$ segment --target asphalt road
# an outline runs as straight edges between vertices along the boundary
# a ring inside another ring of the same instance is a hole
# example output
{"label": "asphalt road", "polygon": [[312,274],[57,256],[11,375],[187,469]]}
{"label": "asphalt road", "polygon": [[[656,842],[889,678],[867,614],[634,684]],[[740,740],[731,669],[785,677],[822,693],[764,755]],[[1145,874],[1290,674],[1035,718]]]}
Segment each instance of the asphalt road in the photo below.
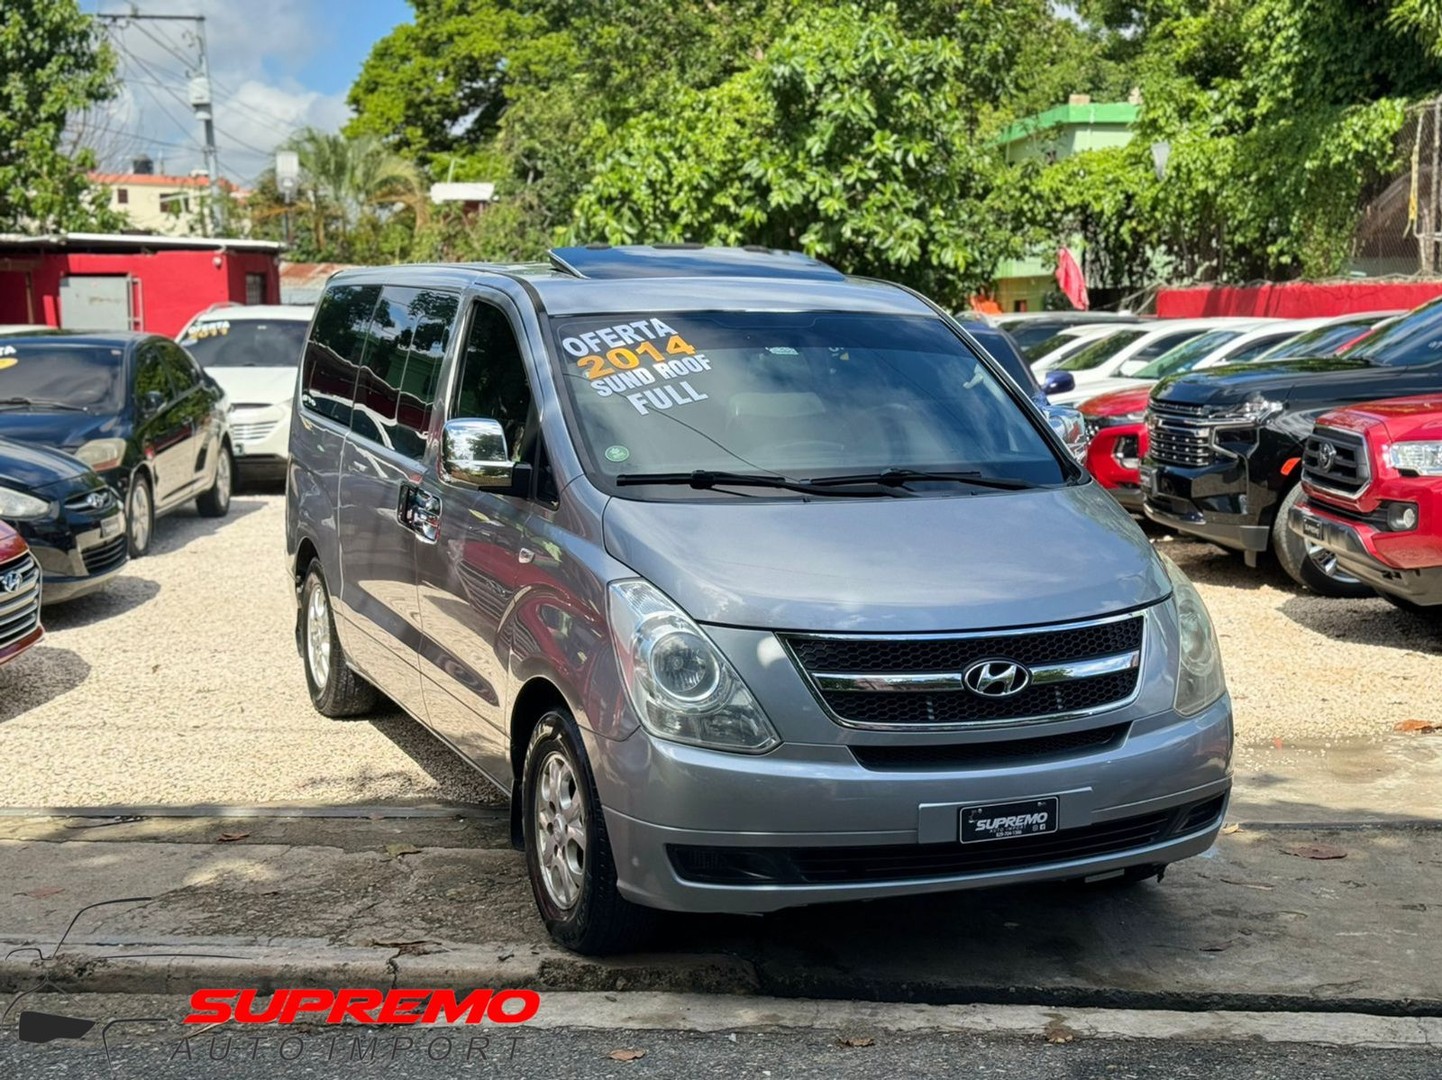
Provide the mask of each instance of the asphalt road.
{"label": "asphalt road", "polygon": [[[1030,1080],[1379,1080],[1435,1080],[1442,1072],[1442,1050],[1369,1050],[1296,1044],[1206,1043],[1154,1040],[1086,1040],[1054,1045],[1041,1038],[985,1037],[940,1033],[879,1035],[868,1046],[842,1046],[842,1038],[866,1039],[827,1031],[729,1034],[689,1032],[563,1031],[465,1036],[412,1032],[413,1045],[397,1044],[393,1032],[377,1037],[349,1030],[332,1044],[330,1035],[206,1037],[194,1040],[187,1054],[174,1039],[129,1043],[117,1034],[110,1071],[101,1052],[75,1044],[19,1045],[10,1036],[0,1043],[0,1074],[14,1080],[98,1080],[223,1078],[227,1080],[317,1080],[384,1075],[392,1080],[439,1080],[446,1077],[583,1078],[794,1078],[952,1077]],[[642,1051],[645,1055],[629,1061],[612,1060],[615,1051]]]}

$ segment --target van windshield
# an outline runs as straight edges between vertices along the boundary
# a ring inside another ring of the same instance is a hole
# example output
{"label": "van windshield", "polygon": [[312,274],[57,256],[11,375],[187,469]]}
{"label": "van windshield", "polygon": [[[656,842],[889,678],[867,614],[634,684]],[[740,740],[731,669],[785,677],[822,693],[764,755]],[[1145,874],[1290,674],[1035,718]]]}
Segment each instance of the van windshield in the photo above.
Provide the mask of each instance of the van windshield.
{"label": "van windshield", "polygon": [[180,341],[202,367],[295,367],[299,364],[307,336],[309,322],[297,319],[260,320],[256,319],[215,319],[195,323]]}
{"label": "van windshield", "polygon": [[846,313],[670,312],[651,314],[568,317],[554,324],[556,350],[590,473],[604,482],[623,475],[717,471],[816,479],[890,470],[966,472],[1028,486],[1059,484],[1069,475],[1036,425],[985,364],[940,320],[930,317]]}

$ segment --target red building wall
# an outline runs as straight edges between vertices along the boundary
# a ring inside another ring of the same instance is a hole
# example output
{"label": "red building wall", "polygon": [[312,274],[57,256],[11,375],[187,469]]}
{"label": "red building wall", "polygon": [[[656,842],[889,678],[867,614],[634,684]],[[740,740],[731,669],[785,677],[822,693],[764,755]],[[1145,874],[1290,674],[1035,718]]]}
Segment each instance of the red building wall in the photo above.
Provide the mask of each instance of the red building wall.
{"label": "red building wall", "polygon": [[1408,282],[1384,282],[1359,280],[1321,284],[1297,283],[1277,283],[1240,287],[1201,287],[1162,289],[1157,295],[1156,312],[1159,317],[1179,318],[1239,316],[1298,318],[1321,317],[1379,310],[1407,310],[1442,294],[1442,281]]}
{"label": "red building wall", "polygon": [[0,323],[43,323],[59,327],[62,322],[59,300],[60,282],[68,275],[128,275],[140,284],[131,294],[140,329],[173,337],[193,315],[211,305],[225,301],[246,302],[246,274],[263,274],[266,280],[262,298],[264,303],[279,303],[278,257],[268,252],[160,249],[140,252],[108,253],[49,251],[0,259]]}

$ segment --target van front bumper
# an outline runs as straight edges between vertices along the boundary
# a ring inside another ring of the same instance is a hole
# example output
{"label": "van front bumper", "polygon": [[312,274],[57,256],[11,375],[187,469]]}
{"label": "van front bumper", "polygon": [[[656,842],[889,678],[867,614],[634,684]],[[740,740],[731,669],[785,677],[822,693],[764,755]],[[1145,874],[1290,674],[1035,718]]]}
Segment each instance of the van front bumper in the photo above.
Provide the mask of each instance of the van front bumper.
{"label": "van front bumper", "polygon": [[[1136,722],[1121,744],[1095,754],[971,769],[881,771],[862,767],[846,746],[786,745],[760,757],[713,752],[657,740],[642,731],[607,745],[589,745],[622,895],[644,906],[694,912],[758,913],[814,903],[877,898],[1106,874],[1133,866],[1166,864],[1201,853],[1215,842],[1231,787],[1232,719],[1227,696],[1194,717],[1153,717]],[[964,808],[1056,798],[1057,830],[1013,839],[960,843],[960,818]]]}

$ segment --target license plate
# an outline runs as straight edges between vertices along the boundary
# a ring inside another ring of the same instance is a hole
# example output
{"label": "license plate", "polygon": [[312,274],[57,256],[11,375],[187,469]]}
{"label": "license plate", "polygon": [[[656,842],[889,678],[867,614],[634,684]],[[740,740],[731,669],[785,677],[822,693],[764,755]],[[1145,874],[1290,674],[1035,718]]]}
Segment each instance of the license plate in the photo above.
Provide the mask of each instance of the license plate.
{"label": "license plate", "polygon": [[1304,536],[1308,538],[1320,541],[1323,539],[1323,531],[1320,522],[1313,518],[1309,517],[1302,517],[1302,531]]}
{"label": "license plate", "polygon": [[117,514],[109,518],[105,519],[101,522],[100,531],[102,539],[113,537],[122,531],[123,520],[121,515]]}
{"label": "license plate", "polygon": [[965,843],[983,842],[1056,832],[1058,827],[1058,797],[1048,797],[1023,801],[967,807],[960,810],[960,842]]}

